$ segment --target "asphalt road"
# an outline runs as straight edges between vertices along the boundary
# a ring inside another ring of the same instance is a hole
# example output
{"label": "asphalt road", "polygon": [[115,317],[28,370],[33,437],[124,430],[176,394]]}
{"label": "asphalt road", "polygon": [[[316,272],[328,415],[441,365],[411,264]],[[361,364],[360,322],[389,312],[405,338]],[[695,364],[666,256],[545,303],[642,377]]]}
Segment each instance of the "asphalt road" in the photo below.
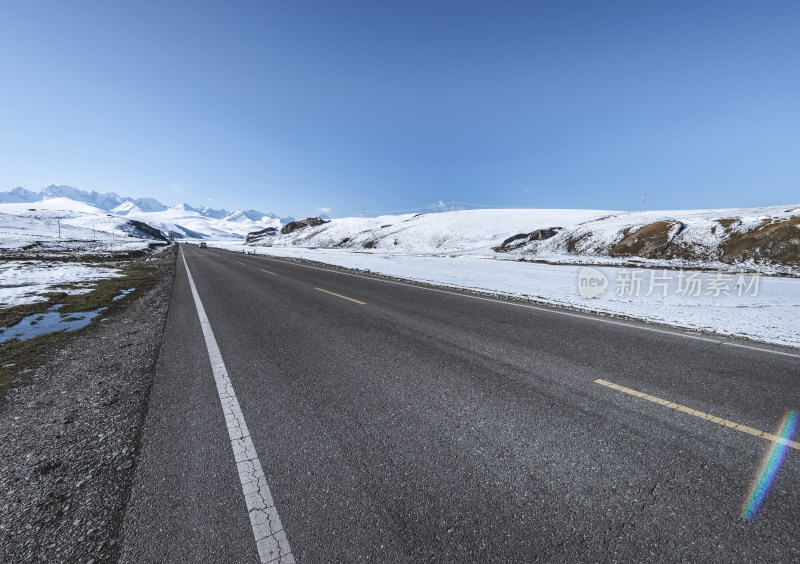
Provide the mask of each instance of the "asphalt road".
{"label": "asphalt road", "polygon": [[[730,346],[735,342],[630,322],[609,323],[603,318],[431,290],[277,260],[181,245],[262,470],[296,562],[528,562],[623,561],[784,562],[800,560],[800,452],[792,445],[754,519],[741,518],[742,504],[764,453],[776,444],[751,433],[773,432],[787,410],[800,408],[800,358],[785,349]],[[221,363],[212,364],[183,259],[179,259],[166,331],[143,435],[142,451],[124,527],[123,562],[259,562],[259,555],[243,487],[216,381]],[[693,409],[725,420],[710,420]]]}

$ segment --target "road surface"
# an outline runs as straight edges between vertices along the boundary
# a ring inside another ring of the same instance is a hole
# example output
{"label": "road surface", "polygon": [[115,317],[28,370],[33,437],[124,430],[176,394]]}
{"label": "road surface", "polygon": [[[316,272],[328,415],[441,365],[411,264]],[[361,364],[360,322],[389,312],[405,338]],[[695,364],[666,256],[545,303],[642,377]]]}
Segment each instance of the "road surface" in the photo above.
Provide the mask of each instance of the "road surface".
{"label": "road surface", "polygon": [[[257,256],[182,245],[166,330],[151,397],[134,487],[124,524],[123,562],[200,561],[231,562],[357,562],[790,561],[799,559],[800,443],[777,444],[770,436],[788,410],[800,408],[800,358],[796,351],[700,335],[655,326],[442,291]],[[785,459],[759,509],[749,521],[741,516],[743,502],[764,454],[785,449]]]}

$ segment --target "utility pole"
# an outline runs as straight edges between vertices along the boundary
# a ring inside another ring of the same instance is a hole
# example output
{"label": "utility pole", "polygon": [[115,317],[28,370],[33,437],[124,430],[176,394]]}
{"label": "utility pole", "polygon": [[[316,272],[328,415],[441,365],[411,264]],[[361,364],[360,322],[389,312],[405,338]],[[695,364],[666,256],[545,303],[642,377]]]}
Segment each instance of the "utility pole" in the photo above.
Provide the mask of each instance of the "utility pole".
{"label": "utility pole", "polygon": [[647,211],[647,194],[648,193],[644,192],[642,207],[642,211]]}

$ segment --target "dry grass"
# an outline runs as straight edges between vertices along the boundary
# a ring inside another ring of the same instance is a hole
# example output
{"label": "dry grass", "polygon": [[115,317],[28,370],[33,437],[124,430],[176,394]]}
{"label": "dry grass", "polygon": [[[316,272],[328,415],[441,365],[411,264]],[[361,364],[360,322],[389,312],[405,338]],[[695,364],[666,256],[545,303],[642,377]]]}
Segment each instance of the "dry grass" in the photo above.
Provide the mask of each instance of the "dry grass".
{"label": "dry grass", "polygon": [[575,253],[577,245],[586,238],[591,236],[593,234],[590,232],[586,232],[578,236],[570,235],[566,242],[567,252],[570,253]]}
{"label": "dry grass", "polygon": [[785,220],[767,219],[754,228],[744,233],[731,232],[723,244],[720,260],[727,263],[732,263],[744,260],[765,261],[791,266],[800,266],[800,216],[793,216]]}
{"label": "dry grass", "polygon": [[[672,220],[658,221],[638,228],[630,227],[622,230],[620,240],[608,249],[598,248],[594,252],[615,257],[638,257],[655,259],[714,260],[730,264],[752,261],[757,264],[795,268],[800,266],[800,216],[793,216],[787,219],[768,218],[746,231],[741,231],[741,218],[718,218],[711,231],[722,238],[718,248],[709,249],[681,239],[682,223]],[[588,231],[579,235],[573,234],[566,240],[567,252],[576,253],[580,242],[592,235]]]}
{"label": "dry grass", "polygon": [[732,225],[740,221],[738,218],[724,218],[722,219],[717,219],[716,221],[723,227],[727,230],[731,228]]}
{"label": "dry grass", "polygon": [[624,232],[624,237],[609,250],[609,255],[613,257],[628,256],[637,256],[649,258],[661,258],[665,253],[670,242],[670,234],[675,228],[680,229],[682,224],[675,221],[659,221],[641,227],[634,231]]}
{"label": "dry grass", "polygon": [[[150,261],[142,259],[109,265],[122,269],[123,273],[121,277],[97,281],[92,291],[84,294],[70,295],[63,292],[54,292],[46,295],[48,301],[0,309],[0,326],[7,327],[15,325],[26,316],[45,312],[54,305],[63,304],[58,312],[65,313],[75,313],[91,311],[102,307],[106,308],[101,317],[97,318],[93,323],[113,315],[138,296],[148,291],[162,275],[164,262],[168,257],[163,256],[156,260]],[[11,340],[0,344],[0,396],[14,377],[38,366],[48,358],[50,353],[63,347],[80,330],[73,332],[52,332],[25,341]],[[122,291],[134,287],[134,291],[118,300],[112,299]],[[174,252],[164,251],[172,258]]]}

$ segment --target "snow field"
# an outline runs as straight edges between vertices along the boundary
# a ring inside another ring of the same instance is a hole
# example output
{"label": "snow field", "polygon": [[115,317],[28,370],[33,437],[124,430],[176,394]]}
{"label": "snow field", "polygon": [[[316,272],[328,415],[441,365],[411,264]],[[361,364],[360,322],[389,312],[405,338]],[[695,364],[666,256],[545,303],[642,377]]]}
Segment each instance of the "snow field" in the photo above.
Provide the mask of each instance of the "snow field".
{"label": "snow field", "polygon": [[[726,275],[728,295],[714,289],[716,272],[684,272],[683,287],[687,286],[686,278],[695,273],[695,281],[701,280],[700,295],[694,295],[694,290],[677,294],[680,270],[666,270],[669,280],[661,281],[664,270],[638,268],[598,267],[610,282],[606,291],[598,297],[589,299],[581,297],[578,287],[578,276],[583,266],[520,262],[468,256],[417,256],[337,249],[314,249],[273,247],[255,249],[258,254],[305,259],[448,287],[475,290],[499,295],[529,299],[542,303],[563,306],[583,311],[627,317],[683,328],[751,339],[781,345],[800,347],[800,278],[757,276],[757,293],[753,273],[743,273],[744,288],[737,288],[738,275]],[[217,240],[208,245],[239,252],[246,247]],[[639,291],[634,293],[625,280],[639,278]],[[648,296],[650,281],[655,276],[653,292]]]}
{"label": "snow field", "polygon": [[[39,302],[48,300],[43,294],[55,291],[62,291],[68,294],[77,294],[90,292],[94,281],[122,276],[120,269],[96,266],[84,263],[48,261],[0,261],[0,307],[8,307]],[[80,288],[63,288],[64,285],[81,284]]]}

